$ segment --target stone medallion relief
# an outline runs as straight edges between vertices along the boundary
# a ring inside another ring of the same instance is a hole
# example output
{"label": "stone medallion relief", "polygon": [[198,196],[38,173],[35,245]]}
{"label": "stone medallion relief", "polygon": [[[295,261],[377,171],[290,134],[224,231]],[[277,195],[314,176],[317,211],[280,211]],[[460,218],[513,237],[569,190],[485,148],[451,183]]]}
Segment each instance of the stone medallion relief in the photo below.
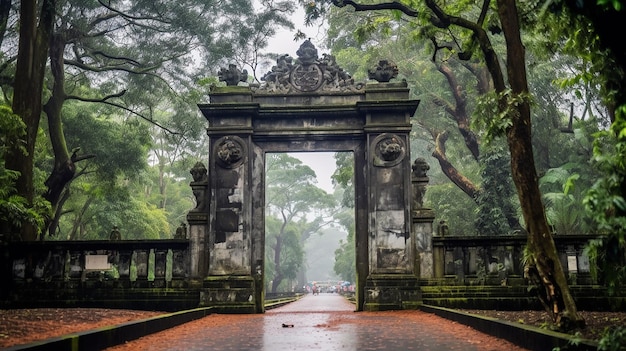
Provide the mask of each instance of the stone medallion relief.
{"label": "stone medallion relief", "polygon": [[397,165],[404,159],[406,152],[406,147],[404,141],[396,135],[388,133],[385,133],[375,138],[373,152],[373,165],[379,167],[391,167]]}
{"label": "stone medallion relief", "polygon": [[215,154],[217,162],[221,167],[226,168],[234,168],[238,166],[243,162],[244,156],[246,152],[245,144],[241,138],[234,136],[226,136],[217,141],[216,146]]}

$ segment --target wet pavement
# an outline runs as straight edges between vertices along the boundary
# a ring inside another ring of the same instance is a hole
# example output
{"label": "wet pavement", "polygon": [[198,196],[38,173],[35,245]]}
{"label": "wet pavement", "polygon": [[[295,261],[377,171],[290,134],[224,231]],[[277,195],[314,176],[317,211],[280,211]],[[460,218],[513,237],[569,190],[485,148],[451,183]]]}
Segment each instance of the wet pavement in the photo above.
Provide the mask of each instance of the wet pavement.
{"label": "wet pavement", "polygon": [[420,311],[354,312],[354,305],[338,294],[321,294],[316,296],[309,295],[293,303],[268,311],[264,314],[232,315],[211,315],[195,321],[118,346],[109,350],[246,350],[262,351],[305,350],[421,350],[524,350],[510,343],[478,332],[466,326]]}

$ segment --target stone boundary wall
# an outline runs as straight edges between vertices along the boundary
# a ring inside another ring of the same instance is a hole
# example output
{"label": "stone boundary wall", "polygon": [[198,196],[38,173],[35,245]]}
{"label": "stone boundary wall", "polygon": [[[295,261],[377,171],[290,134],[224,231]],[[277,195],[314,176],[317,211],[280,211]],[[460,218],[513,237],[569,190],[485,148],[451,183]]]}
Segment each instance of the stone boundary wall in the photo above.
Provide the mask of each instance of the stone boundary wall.
{"label": "stone boundary wall", "polygon": [[[187,239],[168,240],[77,241],[16,242],[0,246],[2,283],[0,290],[0,303],[3,308],[36,307],[73,307],[84,306],[167,310],[171,311],[197,307],[203,283],[190,276],[190,245]],[[432,239],[433,255],[433,277],[420,277],[419,284],[426,300],[436,298],[441,294],[429,291],[427,287],[464,286],[509,287],[506,293],[499,290],[490,294],[490,300],[500,295],[515,299],[527,294],[511,294],[510,287],[524,287],[527,283],[523,276],[523,249],[526,243],[526,236],[470,237],[445,237],[434,235]],[[599,286],[590,273],[591,266],[583,248],[592,237],[588,235],[562,235],[554,237],[564,268],[569,272],[570,284],[583,287]],[[466,301],[469,293],[460,290],[456,295]],[[447,299],[451,298],[450,292],[446,292]]]}
{"label": "stone boundary wall", "polygon": [[191,286],[191,281],[188,276],[190,263],[189,254],[189,242],[185,238],[171,240],[73,241],[17,242],[1,246],[2,264],[1,271],[3,284],[0,293],[2,304],[8,307],[16,307],[22,305],[58,306],[62,307],[96,305],[104,301],[109,301],[112,306],[123,308],[149,308],[160,307],[170,310],[175,310],[181,307],[197,307],[198,294]]}
{"label": "stone boundary wall", "polygon": [[[523,261],[524,249],[527,239],[526,235],[502,235],[504,236],[480,237],[482,236],[466,237],[459,236],[451,237],[433,236],[433,275],[431,282],[444,285],[499,285],[506,286],[525,285]],[[596,237],[588,235],[560,235],[554,237],[561,262],[565,271],[569,273],[570,284],[577,285],[589,285],[598,283],[592,279],[590,262],[584,251],[588,241]]]}

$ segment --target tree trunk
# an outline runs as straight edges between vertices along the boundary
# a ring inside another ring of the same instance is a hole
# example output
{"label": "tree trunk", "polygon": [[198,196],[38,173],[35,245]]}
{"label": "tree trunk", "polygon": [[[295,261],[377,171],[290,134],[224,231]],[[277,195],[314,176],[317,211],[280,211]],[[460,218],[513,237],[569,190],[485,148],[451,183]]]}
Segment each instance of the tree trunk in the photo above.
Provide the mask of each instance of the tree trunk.
{"label": "tree trunk", "polygon": [[447,158],[445,144],[449,136],[449,132],[445,131],[436,135],[435,140],[435,148],[431,155],[438,160],[443,173],[460,189],[469,196],[475,203],[481,190],[476,187],[473,182],[458,171],[450,162]]}
{"label": "tree trunk", "polygon": [[84,233],[85,223],[84,216],[94,199],[95,197],[89,196],[81,208],[76,215],[73,226],[68,236],[68,240],[76,240],[84,238]]}
{"label": "tree trunk", "polygon": [[63,214],[62,208],[66,201],[69,199],[70,193],[69,189],[66,189],[62,194],[59,199],[58,204],[48,226],[48,235],[53,236],[57,234],[59,227],[60,219]]}
{"label": "tree trunk", "polygon": [[[62,34],[57,34],[51,37],[50,46],[50,64],[52,73],[54,80],[52,94],[44,106],[44,110],[47,116],[50,139],[55,158],[55,163],[54,168],[45,183],[48,188],[44,196],[51,204],[53,213],[56,213],[62,193],[67,185],[74,177],[76,170],[73,157],[70,157],[64,135],[62,121],[62,108],[65,101],[64,80],[64,59],[63,55],[66,43]],[[53,234],[55,231],[49,228],[49,233]],[[49,227],[50,222],[46,223]]]}
{"label": "tree trunk", "polygon": [[1,47],[6,32],[8,21],[9,16],[12,4],[12,0],[0,0],[0,45]]}
{"label": "tree trunk", "polygon": [[276,244],[274,248],[274,261],[275,271],[274,278],[272,282],[271,292],[276,293],[279,286],[283,279],[280,263],[281,254],[282,246],[282,241],[281,232],[276,238]]}
{"label": "tree trunk", "polygon": [[[43,0],[41,13],[39,14],[37,8],[38,0],[22,0],[20,8],[20,23],[18,56],[15,75],[14,92],[12,104],[13,112],[21,117],[26,126],[25,146],[26,154],[17,148],[10,148],[5,155],[5,165],[7,169],[19,171],[20,175],[16,183],[17,194],[24,197],[32,207],[34,202],[35,192],[33,181],[34,153],[37,134],[39,127],[42,105],[43,80],[45,72],[49,41],[52,31],[55,13],[55,0]],[[19,228],[11,228],[12,232],[20,232],[22,240],[36,240],[38,231],[33,224],[25,223]],[[39,25],[36,23],[39,18]]]}
{"label": "tree trunk", "polygon": [[164,167],[165,169],[165,162],[161,160],[160,156],[158,161],[159,163],[158,170],[159,168],[159,190],[160,196],[159,207],[157,208],[164,209],[165,209],[167,200],[166,187],[165,172]]}
{"label": "tree trunk", "polygon": [[525,50],[521,41],[515,0],[498,0],[498,12],[507,44],[507,74],[513,97],[520,98],[514,106],[511,101],[503,101],[504,107],[513,109],[508,115],[512,120],[512,125],[507,131],[507,139],[511,156],[512,176],[516,187],[528,233],[528,243],[530,254],[530,265],[527,269],[528,275],[540,284],[539,295],[548,312],[552,314],[554,322],[563,330],[584,325],[584,321],[578,313],[550,231],[541,197],[533,156],[530,110],[525,62]]}
{"label": "tree trunk", "polygon": [[454,73],[448,64],[443,63],[436,66],[438,71],[443,74],[447,81],[451,92],[455,100],[455,106],[446,109],[448,113],[452,116],[457,125],[459,131],[463,137],[466,147],[471,153],[475,161],[479,161],[479,146],[477,137],[474,132],[470,130],[470,126],[469,117],[467,113],[467,96],[462,85],[458,81]]}

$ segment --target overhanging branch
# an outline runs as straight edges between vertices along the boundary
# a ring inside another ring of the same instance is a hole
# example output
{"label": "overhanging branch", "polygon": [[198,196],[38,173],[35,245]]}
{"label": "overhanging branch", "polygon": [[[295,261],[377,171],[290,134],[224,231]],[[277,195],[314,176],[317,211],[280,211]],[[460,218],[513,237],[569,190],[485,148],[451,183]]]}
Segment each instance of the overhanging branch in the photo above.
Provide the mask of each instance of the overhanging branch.
{"label": "overhanging branch", "polygon": [[107,4],[101,0],[98,0],[98,3],[110,11],[114,12],[115,13],[124,18],[134,20],[144,20],[155,21],[163,23],[170,24],[170,22],[166,21],[163,20],[163,17],[151,16],[133,16],[127,13],[120,10],[114,8],[108,4]]}
{"label": "overhanging branch", "polygon": [[471,180],[461,174],[451,163],[447,158],[445,144],[448,138],[449,134],[446,130],[436,136],[435,149],[432,154],[433,157],[437,159],[444,173],[454,184],[476,202],[480,190],[473,184]]}
{"label": "overhanging branch", "polygon": [[102,97],[103,98],[88,98],[72,95],[70,95],[66,96],[66,100],[76,100],[86,102],[92,102],[101,103],[113,98],[117,98],[122,96],[128,91],[126,90],[119,91],[120,92]]}
{"label": "overhanging branch", "polygon": [[355,11],[362,11],[385,10],[398,10],[407,15],[413,17],[419,17],[419,12],[399,2],[395,1],[383,3],[375,4],[359,4],[352,0],[332,0],[333,4],[338,7],[345,7],[347,4],[353,7]]}
{"label": "overhanging branch", "polygon": [[145,120],[163,130],[173,135],[179,135],[180,133],[171,130],[155,121],[151,118],[146,116],[120,104],[109,101],[110,99],[117,98],[122,96],[127,92],[124,89],[123,91],[100,98],[88,98],[70,95],[65,98],[70,99],[86,102],[97,103],[101,103],[118,108],[119,108],[137,116]]}
{"label": "overhanging branch", "polygon": [[119,108],[128,112],[140,118],[145,120],[150,123],[167,132],[173,135],[178,135],[181,133],[173,131],[166,127],[153,120],[153,119],[135,111],[131,109],[120,104],[109,102],[111,101],[103,101],[100,103],[103,103],[107,105]]}

